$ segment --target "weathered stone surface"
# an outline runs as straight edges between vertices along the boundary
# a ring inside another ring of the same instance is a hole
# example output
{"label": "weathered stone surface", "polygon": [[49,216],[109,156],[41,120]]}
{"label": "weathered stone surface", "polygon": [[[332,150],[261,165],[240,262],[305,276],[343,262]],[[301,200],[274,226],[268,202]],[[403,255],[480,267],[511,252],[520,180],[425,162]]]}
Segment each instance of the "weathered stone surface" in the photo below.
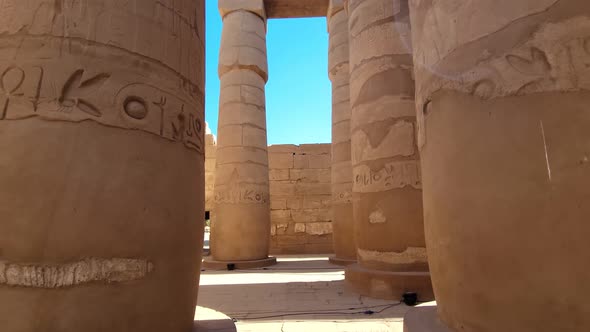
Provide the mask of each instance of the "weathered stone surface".
{"label": "weathered stone surface", "polygon": [[42,288],[49,289],[72,287],[93,282],[104,283],[114,283],[127,282],[145,278],[154,268],[153,264],[145,260],[115,258],[107,259],[91,258],[76,262],[63,264],[48,264],[12,263],[0,261],[0,286],[5,285],[15,287]]}
{"label": "weathered stone surface", "polygon": [[299,153],[310,155],[329,155],[330,153],[330,145],[328,144],[303,144],[299,146]]}
{"label": "weathered stone surface", "polygon": [[257,15],[261,18],[265,19],[266,17],[265,5],[263,0],[218,0],[218,6],[221,16],[224,17],[230,13],[237,11],[248,11],[253,13]]}
{"label": "weathered stone surface", "polygon": [[[416,115],[412,110],[414,92],[408,0],[349,0],[348,4],[350,48],[350,98],[352,107],[351,130],[352,196],[358,263],[348,266],[346,278],[356,290],[369,292],[363,294],[386,298],[400,298],[404,289],[398,285],[386,284],[399,280],[393,275],[386,278],[376,278],[377,275],[402,272],[415,273],[420,282],[426,282],[420,290],[430,287],[428,278],[423,278],[422,273],[428,271],[428,265],[425,260],[415,264],[411,264],[393,259],[389,260],[375,258],[405,252],[412,247],[425,247],[419,157],[416,141]],[[378,287],[369,287],[365,284],[376,280],[385,284]],[[398,293],[386,294],[385,290]]]}
{"label": "weathered stone surface", "polygon": [[193,324],[203,232],[205,126],[204,121],[204,2],[187,0],[165,2],[153,0],[130,1],[70,1],[33,0],[2,2],[0,10],[0,152],[0,266],[0,330],[25,332],[46,331],[190,331]]}
{"label": "weathered stone surface", "polygon": [[315,17],[320,17],[325,16],[329,5],[329,0],[264,0],[266,7],[268,18],[292,18]]}
{"label": "weathered stone surface", "polygon": [[[231,71],[238,70],[245,70],[254,72],[264,79],[265,83],[268,78],[268,69],[266,52],[266,26],[265,21],[255,14],[249,11],[236,11],[224,17],[218,69],[220,78],[225,74]],[[243,84],[225,93],[231,95],[236,91],[241,91],[242,95],[249,90],[255,91],[261,87],[257,85],[252,88]],[[220,96],[221,101],[224,97]]]}
{"label": "weathered stone surface", "polygon": [[[271,240],[271,252],[279,254],[327,253],[331,252],[331,232],[307,232],[306,224],[319,222],[331,224],[330,208],[331,204],[330,187],[331,178],[330,165],[325,163],[325,160],[330,160],[330,144],[309,144],[300,146],[292,145],[277,145],[269,147],[269,164],[273,167],[270,172],[271,223],[275,225],[286,225],[282,231],[275,230]],[[322,162],[309,162],[314,158],[321,158]],[[310,168],[311,164],[319,168]]]}
{"label": "weathered stone surface", "polygon": [[272,169],[283,170],[287,170],[294,167],[294,157],[293,153],[278,153],[272,152],[269,156],[269,167]]}
{"label": "weathered stone surface", "polygon": [[[215,189],[215,213],[211,231],[211,240],[212,262],[262,261],[269,262],[268,257],[271,226],[270,194],[265,111],[265,86],[267,78],[266,39],[266,26],[263,0],[221,0],[218,4],[223,17],[223,28],[219,64],[219,74],[221,83]],[[280,233],[280,229],[274,228],[273,232]]]}
{"label": "weathered stone surface", "polygon": [[333,233],[332,224],[331,222],[315,222],[313,223],[307,223],[306,226],[306,233],[310,234],[311,235],[322,235],[329,234]]}
{"label": "weathered stone surface", "polygon": [[590,249],[588,216],[590,205],[584,203],[590,194],[587,151],[590,141],[590,114],[586,111],[590,98],[590,51],[588,39],[590,35],[590,3],[586,1],[527,0],[509,1],[480,0],[475,2],[411,1],[413,43],[415,48],[417,107],[419,117],[424,194],[425,224],[429,261],[438,307],[439,319],[453,331],[590,331],[590,304],[581,294],[590,294],[590,271],[583,262],[588,261]]}

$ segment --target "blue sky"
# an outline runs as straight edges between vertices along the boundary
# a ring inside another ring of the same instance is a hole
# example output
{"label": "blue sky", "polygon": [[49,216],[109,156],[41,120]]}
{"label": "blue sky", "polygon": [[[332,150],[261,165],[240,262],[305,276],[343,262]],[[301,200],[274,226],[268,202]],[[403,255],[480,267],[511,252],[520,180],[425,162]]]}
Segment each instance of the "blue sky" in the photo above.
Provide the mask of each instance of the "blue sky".
{"label": "blue sky", "polygon": [[[327,72],[327,65],[328,36],[325,18],[313,18],[311,19],[277,19],[269,20],[267,37],[269,72],[269,80],[266,87],[267,128],[269,145],[278,144],[330,143],[331,139],[331,86]],[[206,119],[213,133],[217,134],[217,119],[219,95],[219,82],[217,70],[222,24],[217,8],[217,0],[206,0],[207,13],[206,22],[207,26],[206,45],[207,49],[206,60]]]}

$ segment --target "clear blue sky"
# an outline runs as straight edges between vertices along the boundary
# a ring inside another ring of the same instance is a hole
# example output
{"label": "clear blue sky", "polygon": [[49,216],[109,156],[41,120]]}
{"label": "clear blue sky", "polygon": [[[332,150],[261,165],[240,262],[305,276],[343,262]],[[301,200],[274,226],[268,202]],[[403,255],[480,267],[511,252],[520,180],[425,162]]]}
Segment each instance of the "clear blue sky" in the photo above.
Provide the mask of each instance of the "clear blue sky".
{"label": "clear blue sky", "polygon": [[[268,21],[267,43],[268,47],[269,79],[266,88],[267,129],[269,145],[278,144],[330,143],[331,139],[331,86],[327,72],[328,36],[325,17],[311,19],[273,19]],[[219,82],[217,70],[222,24],[217,8],[217,0],[206,0],[207,18],[206,53],[206,120],[215,135],[217,131],[217,122],[219,95]]]}

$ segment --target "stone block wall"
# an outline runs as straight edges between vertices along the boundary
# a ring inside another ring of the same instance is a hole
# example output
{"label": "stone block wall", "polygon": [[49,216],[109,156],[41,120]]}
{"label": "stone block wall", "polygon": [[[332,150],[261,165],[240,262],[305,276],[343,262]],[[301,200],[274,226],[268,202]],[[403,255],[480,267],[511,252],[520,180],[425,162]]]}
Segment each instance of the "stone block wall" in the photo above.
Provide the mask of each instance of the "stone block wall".
{"label": "stone block wall", "polygon": [[299,254],[308,253],[312,254],[327,253],[332,253],[332,227],[330,211],[331,194],[330,167],[331,158],[330,144],[308,144],[306,145],[277,145],[269,146],[269,165],[271,216],[271,254]]}
{"label": "stone block wall", "polygon": [[[268,147],[269,157],[270,202],[271,214],[271,254],[313,254],[332,253],[332,227],[330,206],[331,198],[331,180],[330,176],[331,148],[330,144],[309,144],[305,145],[274,145]],[[216,149],[215,135],[206,134],[206,161],[205,166],[206,208],[213,216]]]}

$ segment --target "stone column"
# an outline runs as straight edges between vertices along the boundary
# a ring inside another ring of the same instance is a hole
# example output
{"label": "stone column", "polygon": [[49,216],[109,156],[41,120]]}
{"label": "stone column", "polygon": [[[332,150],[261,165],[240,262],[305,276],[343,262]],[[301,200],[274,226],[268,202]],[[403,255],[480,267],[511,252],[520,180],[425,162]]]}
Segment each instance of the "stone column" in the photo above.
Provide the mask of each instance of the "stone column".
{"label": "stone column", "polygon": [[33,0],[29,1],[3,1],[0,7],[0,242],[0,318],[2,331],[34,332],[39,331],[189,331],[193,324],[203,232],[204,186],[204,121],[204,5],[202,1],[180,0],[167,5],[157,0],[127,1],[74,1]]}
{"label": "stone column", "polygon": [[353,264],[356,260],[356,247],[354,237],[354,229],[352,207],[352,176],[351,157],[350,118],[351,114],[349,92],[349,63],[348,18],[342,0],[331,0],[327,18],[330,37],[329,54],[329,75],[332,82],[332,133],[331,156],[332,160],[331,168],[332,203],[333,243],[335,255],[329,259],[332,263],[343,265]]}
{"label": "stone column", "polygon": [[215,214],[212,222],[211,239],[212,259],[205,262],[207,268],[227,268],[230,263],[236,268],[250,268],[271,265],[277,260],[268,257],[270,242],[270,220],[269,179],[265,103],[265,86],[268,76],[266,50],[266,19],[263,0],[219,0],[219,7],[223,20],[223,27],[219,65],[219,74],[221,81],[215,190]]}
{"label": "stone column", "polygon": [[420,117],[420,143],[422,158],[426,236],[439,316],[453,331],[590,331],[590,302],[586,299],[590,292],[590,247],[589,236],[590,192],[590,112],[590,1],[520,0],[502,3],[492,0],[453,2],[429,1],[411,1],[414,35],[418,113]]}
{"label": "stone column", "polygon": [[346,279],[353,288],[365,295],[382,298],[400,299],[403,293],[408,291],[417,292],[421,300],[432,298],[432,294],[424,239],[420,161],[415,137],[416,133],[413,69],[412,63],[408,6],[407,0],[350,0],[348,4],[350,44],[350,96],[352,108],[351,127],[353,179],[353,203],[358,263],[347,267]]}
{"label": "stone column", "polygon": [[205,165],[205,211],[209,211],[210,217],[214,211],[214,193],[215,175],[216,161],[217,139],[215,135],[213,135],[210,129],[206,123],[205,144],[205,152],[206,156]]}

